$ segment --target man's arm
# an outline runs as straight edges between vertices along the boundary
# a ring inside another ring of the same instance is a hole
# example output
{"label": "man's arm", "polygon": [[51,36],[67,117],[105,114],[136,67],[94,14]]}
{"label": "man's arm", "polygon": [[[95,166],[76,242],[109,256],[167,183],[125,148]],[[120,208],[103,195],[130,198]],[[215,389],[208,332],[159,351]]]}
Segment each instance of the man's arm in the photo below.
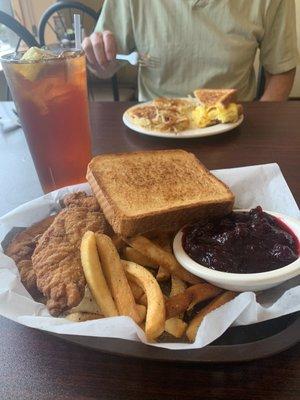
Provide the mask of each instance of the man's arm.
{"label": "man's arm", "polygon": [[263,101],[283,101],[287,100],[289,94],[293,84],[298,58],[295,10],[295,0],[273,0],[269,2],[264,2],[266,5],[266,13],[264,19],[264,33],[260,43],[260,63],[266,72],[266,84],[265,91],[261,99]]}
{"label": "man's arm", "polygon": [[289,95],[292,88],[295,76],[296,68],[293,68],[292,70],[279,74],[271,74],[265,71],[266,80],[266,84],[264,93],[260,100],[261,101],[286,101]]}
{"label": "man's arm", "polygon": [[128,54],[136,47],[134,37],[131,13],[131,0],[105,0],[101,12],[99,19],[95,28],[95,32],[90,36],[84,39],[82,45],[87,57],[89,67],[99,78],[110,78],[123,64],[116,61],[116,53]]}

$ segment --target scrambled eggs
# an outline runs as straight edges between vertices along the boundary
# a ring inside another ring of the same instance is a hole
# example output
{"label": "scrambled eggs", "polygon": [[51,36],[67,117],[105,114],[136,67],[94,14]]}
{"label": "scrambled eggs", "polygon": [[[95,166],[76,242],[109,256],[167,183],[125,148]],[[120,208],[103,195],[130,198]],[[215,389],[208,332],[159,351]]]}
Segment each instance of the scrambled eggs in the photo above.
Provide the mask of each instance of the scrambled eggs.
{"label": "scrambled eggs", "polygon": [[196,127],[202,128],[220,123],[233,123],[237,121],[241,112],[240,106],[234,103],[230,103],[226,108],[220,103],[218,103],[214,106],[208,108],[204,106],[197,106],[191,113],[192,124]]}

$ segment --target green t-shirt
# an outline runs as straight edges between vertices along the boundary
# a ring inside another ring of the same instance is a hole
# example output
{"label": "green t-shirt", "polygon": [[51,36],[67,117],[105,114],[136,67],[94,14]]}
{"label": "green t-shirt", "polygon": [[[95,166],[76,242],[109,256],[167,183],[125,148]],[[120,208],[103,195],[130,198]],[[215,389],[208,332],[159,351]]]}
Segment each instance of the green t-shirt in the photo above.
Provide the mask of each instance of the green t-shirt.
{"label": "green t-shirt", "polygon": [[105,0],[100,18],[96,27],[96,31],[110,30],[115,34],[118,46],[118,52],[127,54],[135,49],[139,52],[149,54],[159,60],[159,68],[146,68],[140,67],[138,76],[139,92],[139,101],[147,100],[160,96],[183,97],[192,93],[194,89],[202,87],[211,88],[237,88],[239,100],[253,100],[256,92],[256,79],[253,65],[256,52],[260,48],[260,62],[269,73],[276,74],[293,69],[297,63],[297,48],[294,0]]}

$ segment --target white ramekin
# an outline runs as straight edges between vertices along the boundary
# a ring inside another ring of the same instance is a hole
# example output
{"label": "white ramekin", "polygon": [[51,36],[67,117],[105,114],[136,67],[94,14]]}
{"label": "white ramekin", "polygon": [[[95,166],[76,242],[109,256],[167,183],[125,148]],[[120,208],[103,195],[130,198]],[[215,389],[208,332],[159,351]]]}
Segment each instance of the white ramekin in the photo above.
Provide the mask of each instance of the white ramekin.
{"label": "white ramekin", "polygon": [[[259,273],[244,274],[223,272],[211,269],[196,262],[185,252],[182,246],[182,239],[183,231],[181,229],[174,238],[173,247],[174,253],[176,258],[181,265],[190,272],[199,277],[221,288],[229,290],[241,292],[246,291],[258,291],[270,288],[280,284],[300,274],[300,257],[292,263],[284,267],[271,271]],[[275,216],[286,224],[300,241],[300,220],[274,212],[264,211],[267,213]],[[235,210],[238,211],[250,211],[248,210]]]}

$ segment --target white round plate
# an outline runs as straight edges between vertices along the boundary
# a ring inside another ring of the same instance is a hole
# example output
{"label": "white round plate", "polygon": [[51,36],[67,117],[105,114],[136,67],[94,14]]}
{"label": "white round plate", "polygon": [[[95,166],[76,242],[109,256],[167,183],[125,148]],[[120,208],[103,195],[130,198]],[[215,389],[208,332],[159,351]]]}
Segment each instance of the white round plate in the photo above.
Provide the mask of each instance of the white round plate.
{"label": "white round plate", "polygon": [[172,132],[165,132],[147,129],[139,126],[134,123],[130,117],[128,111],[152,102],[148,102],[146,103],[142,103],[134,106],[125,111],[123,115],[123,121],[126,126],[132,130],[138,133],[144,134],[150,136],[166,138],[182,139],[191,138],[203,137],[217,135],[231,130],[235,128],[240,125],[243,121],[244,117],[242,114],[236,123],[219,124],[204,128],[198,128],[181,131],[176,133]]}

